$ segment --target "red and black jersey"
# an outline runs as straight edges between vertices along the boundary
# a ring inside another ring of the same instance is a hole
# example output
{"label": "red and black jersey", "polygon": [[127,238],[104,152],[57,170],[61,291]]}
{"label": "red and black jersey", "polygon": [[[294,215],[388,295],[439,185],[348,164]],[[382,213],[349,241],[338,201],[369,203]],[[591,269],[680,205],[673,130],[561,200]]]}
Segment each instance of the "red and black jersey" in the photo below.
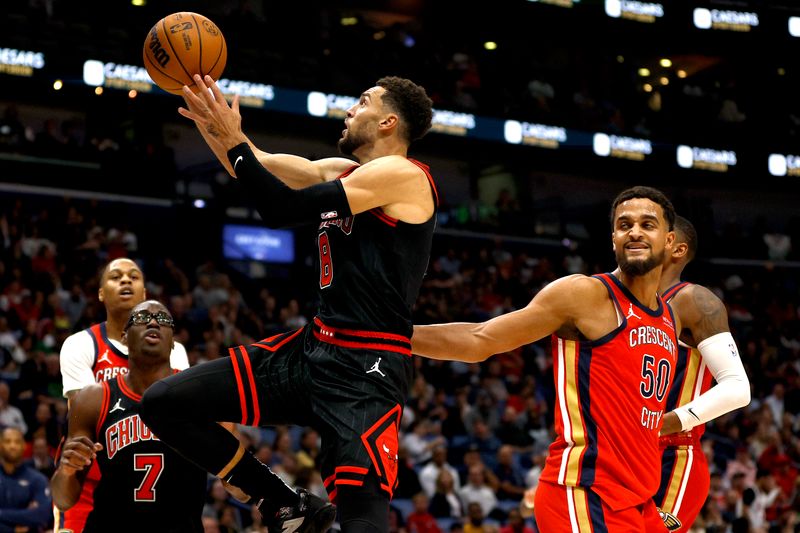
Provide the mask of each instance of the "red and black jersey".
{"label": "red and black jersey", "polygon": [[[316,261],[319,274],[319,319],[333,327],[390,333],[410,337],[412,332],[411,309],[417,298],[428,264],[436,218],[436,211],[426,223],[410,224],[387,216],[380,207],[351,217],[325,220],[319,224],[317,240],[319,254]],[[428,166],[414,160],[408,159],[424,171],[430,183],[436,207],[438,196]],[[346,177],[358,167],[354,166],[342,174],[340,178]],[[387,188],[392,182],[387,178]]]}
{"label": "red and black jersey", "polygon": [[207,474],[160,441],[140,419],[139,408],[141,397],[129,389],[123,377],[103,382],[103,401],[97,427],[96,440],[103,445],[103,450],[97,454],[97,462],[102,476],[94,492],[94,507],[86,520],[85,533],[119,531],[203,532],[201,517],[205,499]]}
{"label": "red and black jersey", "polygon": [[105,322],[94,325],[87,329],[95,345],[95,359],[92,369],[96,382],[107,381],[114,378],[121,373],[127,373],[128,369],[128,356],[120,350],[114,346],[112,342],[108,339]]}

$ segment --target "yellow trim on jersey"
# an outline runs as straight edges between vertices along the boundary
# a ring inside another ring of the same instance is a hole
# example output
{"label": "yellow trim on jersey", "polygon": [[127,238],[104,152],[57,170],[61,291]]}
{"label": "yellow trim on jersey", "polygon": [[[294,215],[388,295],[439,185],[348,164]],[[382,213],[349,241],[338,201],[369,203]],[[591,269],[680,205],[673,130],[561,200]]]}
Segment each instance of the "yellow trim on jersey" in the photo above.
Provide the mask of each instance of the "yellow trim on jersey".
{"label": "yellow trim on jersey", "polygon": [[679,447],[675,449],[675,460],[673,469],[665,496],[661,506],[662,510],[667,511],[671,513],[675,513],[675,506],[678,499],[685,475],[687,475],[687,464],[692,450],[684,447]]}
{"label": "yellow trim on jersey", "polygon": [[238,463],[244,455],[245,451],[244,447],[240,444],[234,456],[224,468],[218,473],[217,472],[217,477],[224,479],[230,472]]}
{"label": "yellow trim on jersey", "polygon": [[588,498],[585,489],[581,487],[575,487],[573,490],[573,498],[574,502],[577,526],[580,533],[592,533],[592,528],[591,520],[589,515]]}
{"label": "yellow trim on jersey", "polygon": [[691,348],[688,354],[684,381],[677,406],[682,406],[688,403],[693,399],[699,373],[698,371],[701,363],[701,356],[698,350]]}
{"label": "yellow trim on jersey", "polygon": [[578,386],[578,364],[577,341],[563,340],[564,356],[565,384],[564,393],[570,421],[571,444],[567,461],[564,484],[570,486],[578,486],[581,459],[586,443],[586,437],[584,429]]}

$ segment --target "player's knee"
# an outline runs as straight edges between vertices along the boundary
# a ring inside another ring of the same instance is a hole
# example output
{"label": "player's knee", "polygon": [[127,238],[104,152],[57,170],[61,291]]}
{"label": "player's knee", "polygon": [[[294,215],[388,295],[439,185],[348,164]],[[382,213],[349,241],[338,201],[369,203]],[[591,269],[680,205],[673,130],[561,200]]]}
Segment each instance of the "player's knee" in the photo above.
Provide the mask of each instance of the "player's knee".
{"label": "player's knee", "polygon": [[339,518],[343,533],[379,533],[388,531],[389,523],[389,497],[383,490],[378,488],[376,483],[372,483],[373,479],[368,477],[364,486],[342,486],[338,487],[337,503]]}

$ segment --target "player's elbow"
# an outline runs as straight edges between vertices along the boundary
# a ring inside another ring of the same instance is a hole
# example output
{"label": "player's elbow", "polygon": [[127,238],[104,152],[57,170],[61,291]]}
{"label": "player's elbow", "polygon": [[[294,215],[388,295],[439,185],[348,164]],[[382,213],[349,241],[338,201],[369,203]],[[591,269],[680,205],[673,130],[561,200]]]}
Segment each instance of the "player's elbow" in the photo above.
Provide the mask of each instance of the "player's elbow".
{"label": "player's elbow", "polygon": [[751,400],[751,394],[749,381],[746,380],[744,383],[738,383],[735,389],[734,399],[736,403],[736,408],[742,408],[750,404]]}

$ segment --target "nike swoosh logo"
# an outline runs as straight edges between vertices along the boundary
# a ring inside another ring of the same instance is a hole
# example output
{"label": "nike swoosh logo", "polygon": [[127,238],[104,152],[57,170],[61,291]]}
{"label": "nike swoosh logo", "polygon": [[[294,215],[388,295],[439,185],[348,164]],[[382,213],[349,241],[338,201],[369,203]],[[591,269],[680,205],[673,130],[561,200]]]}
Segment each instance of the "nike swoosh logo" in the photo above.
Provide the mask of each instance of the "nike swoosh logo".
{"label": "nike swoosh logo", "polygon": [[285,521],[282,525],[282,533],[292,533],[298,530],[303,523],[305,516]]}
{"label": "nike swoosh logo", "polygon": [[700,420],[699,418],[694,412],[692,408],[688,408],[687,411],[699,421]]}
{"label": "nike swoosh logo", "polygon": [[237,166],[239,162],[243,160],[243,156],[238,156],[234,163],[233,168],[234,166],[234,170],[236,170],[236,166]]}

